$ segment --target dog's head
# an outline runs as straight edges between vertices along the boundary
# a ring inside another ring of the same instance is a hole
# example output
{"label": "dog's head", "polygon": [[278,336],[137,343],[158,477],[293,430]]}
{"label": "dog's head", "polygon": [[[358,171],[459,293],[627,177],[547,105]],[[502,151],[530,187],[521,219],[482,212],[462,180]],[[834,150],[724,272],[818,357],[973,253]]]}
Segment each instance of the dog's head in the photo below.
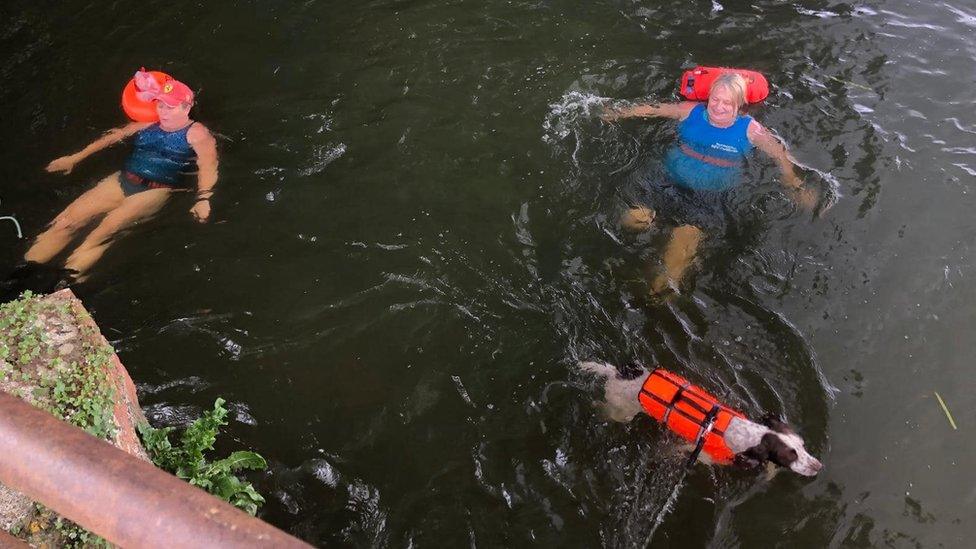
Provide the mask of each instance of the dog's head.
{"label": "dog's head", "polygon": [[782,467],[788,468],[799,474],[806,476],[815,476],[822,467],[822,463],[807,452],[803,440],[786,424],[774,416],[766,416],[762,422],[768,429],[758,444],[741,453],[736,456],[736,461],[740,466],[754,467],[766,462],[771,462]]}

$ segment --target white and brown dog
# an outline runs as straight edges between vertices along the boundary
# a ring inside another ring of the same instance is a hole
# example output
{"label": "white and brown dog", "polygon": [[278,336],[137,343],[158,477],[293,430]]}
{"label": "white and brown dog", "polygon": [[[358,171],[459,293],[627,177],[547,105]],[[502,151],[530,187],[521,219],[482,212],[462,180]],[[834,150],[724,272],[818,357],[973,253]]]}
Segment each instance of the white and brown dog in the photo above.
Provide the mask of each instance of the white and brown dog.
{"label": "white and brown dog", "polygon": [[[787,424],[772,416],[767,416],[761,424],[741,417],[734,417],[726,427],[722,436],[725,444],[735,455],[733,463],[737,466],[745,468],[755,468],[768,462],[783,467],[805,476],[815,476],[822,468],[822,463],[807,452],[803,440]],[[638,398],[645,381],[650,373],[642,369],[642,374],[630,379],[621,377],[616,367],[605,363],[583,362],[579,365],[582,370],[606,379],[604,390],[604,402],[598,403],[608,419],[620,422],[628,422],[639,413],[644,412]]]}

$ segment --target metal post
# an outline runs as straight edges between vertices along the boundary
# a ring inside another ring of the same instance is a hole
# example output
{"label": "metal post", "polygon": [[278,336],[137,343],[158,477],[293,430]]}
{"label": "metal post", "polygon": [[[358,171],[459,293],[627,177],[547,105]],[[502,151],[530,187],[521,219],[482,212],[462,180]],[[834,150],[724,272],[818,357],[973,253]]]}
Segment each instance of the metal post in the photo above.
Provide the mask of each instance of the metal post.
{"label": "metal post", "polygon": [[0,482],[47,506],[63,516],[121,547],[209,547],[310,547],[305,543],[179,479],[0,390]]}

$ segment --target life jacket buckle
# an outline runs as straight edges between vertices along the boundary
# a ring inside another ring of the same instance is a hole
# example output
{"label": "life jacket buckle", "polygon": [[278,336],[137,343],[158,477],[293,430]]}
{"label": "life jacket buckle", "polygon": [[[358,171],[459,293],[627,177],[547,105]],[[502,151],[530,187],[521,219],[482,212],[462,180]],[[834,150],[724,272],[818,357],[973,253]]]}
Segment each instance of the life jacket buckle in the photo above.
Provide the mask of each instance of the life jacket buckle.
{"label": "life jacket buckle", "polygon": [[711,432],[721,407],[715,403],[710,409],[703,420],[702,424],[696,437],[696,443],[694,448],[690,455],[685,467],[690,469],[696,462],[702,450],[703,450],[707,435]]}

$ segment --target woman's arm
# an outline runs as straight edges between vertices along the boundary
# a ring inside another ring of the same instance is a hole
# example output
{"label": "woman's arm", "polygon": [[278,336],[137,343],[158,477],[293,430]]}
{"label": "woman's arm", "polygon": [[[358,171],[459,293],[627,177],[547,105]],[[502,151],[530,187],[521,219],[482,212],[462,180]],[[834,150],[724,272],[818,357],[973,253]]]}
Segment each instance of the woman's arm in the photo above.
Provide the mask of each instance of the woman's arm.
{"label": "woman's arm", "polygon": [[206,127],[199,123],[195,123],[187,132],[187,140],[193,148],[197,156],[198,176],[196,200],[190,211],[198,221],[202,223],[208,220],[211,209],[210,200],[218,178],[218,160],[216,148],[216,142],[213,136]]}
{"label": "woman's arm", "polygon": [[694,107],[698,103],[692,102],[682,102],[680,103],[666,103],[644,104],[627,107],[617,108],[609,107],[605,109],[601,116],[603,120],[608,122],[623,118],[638,117],[648,118],[651,117],[662,117],[683,120]]}
{"label": "woman's arm", "polygon": [[761,150],[776,163],[782,174],[782,182],[791,192],[795,201],[803,207],[811,211],[815,208],[819,200],[818,196],[814,190],[804,186],[804,182],[795,174],[794,163],[785,145],[775,136],[759,123],[753,120],[748,127],[747,135],[751,143]]}
{"label": "woman's arm", "polygon": [[70,173],[75,165],[82,160],[95,153],[119,142],[152,124],[141,122],[133,122],[124,126],[112,129],[88,145],[80,151],[76,153],[58,158],[49,163],[45,169],[49,172],[54,172],[61,171],[66,174]]}

